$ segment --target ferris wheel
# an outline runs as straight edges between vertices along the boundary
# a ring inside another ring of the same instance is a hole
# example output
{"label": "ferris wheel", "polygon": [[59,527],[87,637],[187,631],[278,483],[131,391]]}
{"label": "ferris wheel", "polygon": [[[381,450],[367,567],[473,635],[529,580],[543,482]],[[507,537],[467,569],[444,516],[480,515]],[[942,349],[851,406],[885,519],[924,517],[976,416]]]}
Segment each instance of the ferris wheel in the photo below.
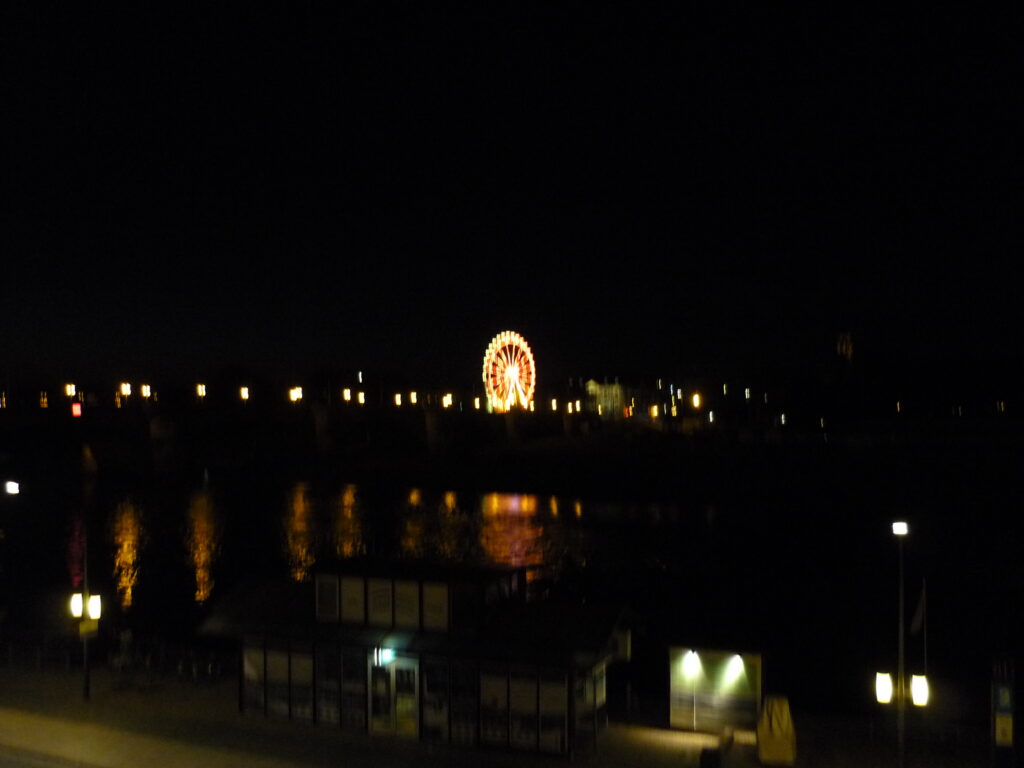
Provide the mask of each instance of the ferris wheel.
{"label": "ferris wheel", "polygon": [[489,404],[494,411],[503,412],[509,411],[515,406],[529,408],[534,395],[536,380],[536,372],[533,354],[526,340],[518,333],[511,331],[505,331],[498,334],[492,339],[485,352],[483,368],[483,379]]}

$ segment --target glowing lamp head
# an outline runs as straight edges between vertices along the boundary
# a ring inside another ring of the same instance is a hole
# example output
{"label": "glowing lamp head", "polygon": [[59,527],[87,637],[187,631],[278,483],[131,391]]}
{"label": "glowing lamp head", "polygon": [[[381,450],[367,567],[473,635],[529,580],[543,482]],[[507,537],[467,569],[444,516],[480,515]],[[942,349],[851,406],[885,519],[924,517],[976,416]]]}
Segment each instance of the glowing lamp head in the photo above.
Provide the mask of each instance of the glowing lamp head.
{"label": "glowing lamp head", "polygon": [[726,666],[723,677],[723,682],[726,686],[730,686],[734,684],[742,678],[745,672],[745,667],[743,659],[739,654],[734,654],[729,660]]}
{"label": "glowing lamp head", "polygon": [[684,678],[688,680],[693,680],[699,675],[702,667],[699,656],[696,651],[690,650],[684,655],[682,662],[682,667]]}
{"label": "glowing lamp head", "polygon": [[894,535],[899,536],[906,536],[909,532],[909,528],[907,523],[903,521],[898,521],[892,523],[892,531]]}
{"label": "glowing lamp head", "polygon": [[892,676],[888,673],[876,672],[875,685],[876,699],[878,703],[887,704],[892,701],[893,693],[893,685]]}
{"label": "glowing lamp head", "polygon": [[923,675],[913,675],[911,679],[911,694],[913,705],[921,707],[926,706],[929,700],[929,687],[927,677]]}

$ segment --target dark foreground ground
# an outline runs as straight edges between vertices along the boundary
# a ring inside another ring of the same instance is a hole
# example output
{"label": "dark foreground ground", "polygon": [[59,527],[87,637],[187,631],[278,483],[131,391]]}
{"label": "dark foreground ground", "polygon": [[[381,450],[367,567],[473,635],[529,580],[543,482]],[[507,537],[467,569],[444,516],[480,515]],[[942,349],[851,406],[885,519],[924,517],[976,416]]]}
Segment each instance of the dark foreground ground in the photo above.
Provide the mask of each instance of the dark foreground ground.
{"label": "dark foreground ground", "polygon": [[[201,684],[169,678],[121,677],[104,668],[94,671],[91,701],[82,701],[80,672],[0,668],[0,766],[250,766],[257,768],[292,766],[453,766],[553,766],[563,764],[558,758],[470,749],[429,747],[421,744],[369,738],[320,727],[240,715],[237,710],[237,691],[235,681]],[[895,764],[892,740],[863,721],[797,713],[798,765],[826,768],[873,768]],[[596,750],[574,755],[572,763],[590,766],[643,766],[647,768],[699,766],[701,750],[716,745],[714,737],[625,724],[612,724],[600,737]],[[947,742],[910,743],[907,768],[946,768],[990,765],[983,734],[964,732],[951,735]],[[738,767],[757,765],[752,734],[740,733],[723,765]]]}

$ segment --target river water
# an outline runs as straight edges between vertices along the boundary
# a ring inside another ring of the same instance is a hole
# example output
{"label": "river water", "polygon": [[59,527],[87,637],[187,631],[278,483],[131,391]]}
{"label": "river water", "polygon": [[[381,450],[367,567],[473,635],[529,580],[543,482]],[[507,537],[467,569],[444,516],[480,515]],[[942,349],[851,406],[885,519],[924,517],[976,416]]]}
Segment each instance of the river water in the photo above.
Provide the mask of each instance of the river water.
{"label": "river water", "polygon": [[[4,499],[3,578],[8,597],[7,631],[69,632],[64,609],[68,593],[88,576],[90,589],[105,596],[105,624],[185,637],[248,574],[301,581],[331,561],[365,555],[467,564],[490,563],[537,568],[537,575],[579,584],[581,598],[612,601],[629,607],[639,619],[638,641],[764,652],[767,687],[819,708],[854,709],[871,707],[873,671],[894,667],[897,638],[897,546],[887,527],[900,511],[911,512],[911,535],[905,542],[907,621],[910,626],[927,576],[927,661],[936,697],[951,715],[984,717],[991,656],[1014,645],[1009,628],[1019,609],[1019,481],[1005,481],[1013,462],[1008,460],[995,469],[985,462],[917,468],[905,484],[892,481],[901,471],[881,470],[876,462],[832,465],[825,479],[807,467],[760,471],[758,482],[707,484],[653,501],[433,487],[295,475],[202,470],[166,477],[109,476],[88,472],[27,485],[20,496]],[[907,637],[908,668],[923,667],[926,637],[923,628]]]}

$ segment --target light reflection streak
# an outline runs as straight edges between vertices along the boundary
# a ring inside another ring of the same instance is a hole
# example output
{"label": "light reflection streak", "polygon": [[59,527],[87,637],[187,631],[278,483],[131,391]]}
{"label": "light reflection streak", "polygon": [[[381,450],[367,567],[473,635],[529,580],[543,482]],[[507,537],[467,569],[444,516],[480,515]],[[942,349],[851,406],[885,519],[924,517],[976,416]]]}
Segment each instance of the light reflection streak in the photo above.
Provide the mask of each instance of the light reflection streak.
{"label": "light reflection streak", "polygon": [[344,487],[338,502],[334,528],[335,546],[335,552],[339,558],[351,558],[365,553],[366,549],[364,540],[362,523],[357,505],[357,489],[355,485],[349,484]]}
{"label": "light reflection streak", "polygon": [[203,490],[193,494],[188,511],[186,546],[194,573],[195,581],[194,601],[202,604],[210,597],[214,584],[212,573],[213,563],[217,556],[220,544],[220,531],[214,506],[209,493]]}
{"label": "light reflection streak", "polygon": [[295,485],[288,500],[284,524],[284,546],[291,578],[295,581],[302,582],[308,580],[310,570],[316,559],[315,548],[315,522],[307,484],[299,482]]}
{"label": "light reflection streak", "polygon": [[544,561],[542,544],[543,528],[536,520],[537,497],[532,495],[492,493],[483,497],[481,505],[482,519],[480,542],[488,558],[494,563],[515,567],[540,566]]}
{"label": "light reflection streak", "polygon": [[139,568],[139,555],[142,543],[143,529],[140,510],[131,500],[125,500],[118,505],[114,513],[112,523],[112,537],[115,545],[114,562],[114,574],[116,582],[116,588],[122,608],[130,608],[133,603],[133,592],[138,578]]}

